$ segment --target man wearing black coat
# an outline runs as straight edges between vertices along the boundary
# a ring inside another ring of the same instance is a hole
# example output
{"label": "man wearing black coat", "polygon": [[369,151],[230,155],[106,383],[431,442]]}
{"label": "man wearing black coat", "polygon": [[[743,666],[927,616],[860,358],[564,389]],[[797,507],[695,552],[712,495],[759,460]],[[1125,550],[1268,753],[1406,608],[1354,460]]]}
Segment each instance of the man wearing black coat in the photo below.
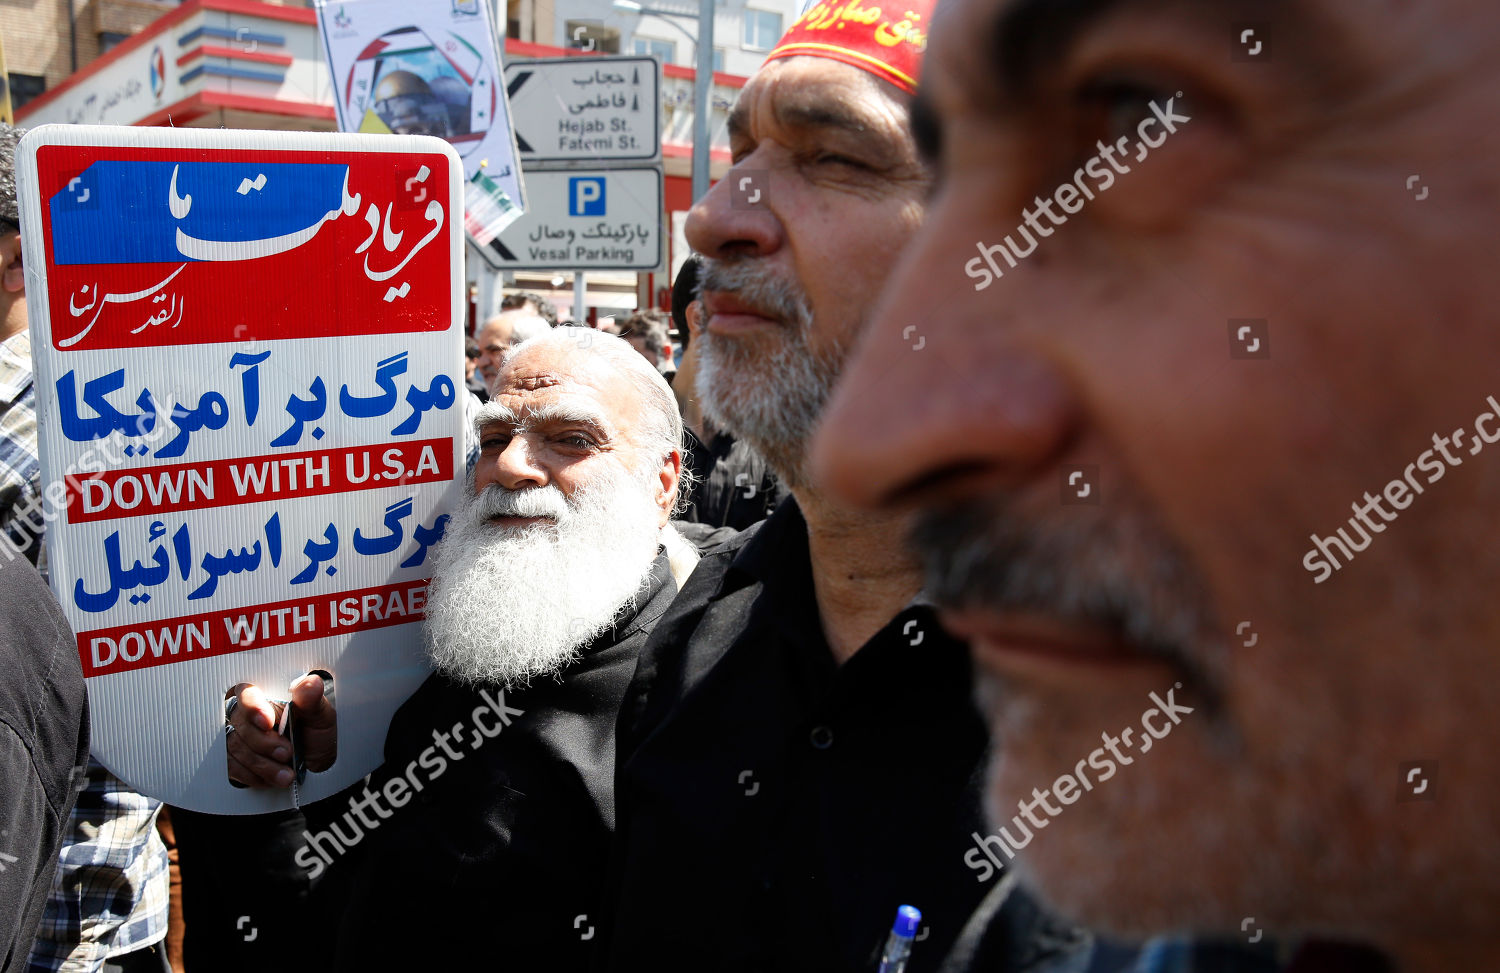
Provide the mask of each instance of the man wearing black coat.
{"label": "man wearing black coat", "polygon": [[[317,872],[330,870],[319,896],[338,907],[327,921],[336,939],[336,969],[587,969],[604,903],[600,894],[614,819],[615,721],[640,648],[678,590],[660,543],[676,498],[681,464],[681,422],[665,379],[620,338],[562,327],[524,343],[508,356],[476,421],[481,447],[467,499],[448,524],[429,591],[423,635],[436,672],[396,713],[387,736],[385,764],[365,784],[308,808],[308,843],[297,860]],[[258,688],[247,687],[233,718],[231,773],[247,783],[284,787],[286,742],[271,730],[275,711]],[[292,698],[308,735],[308,768],[318,770],[333,760],[332,708],[320,679],[299,680]]]}
{"label": "man wearing black coat", "polygon": [[35,569],[24,560],[0,558],[0,781],[5,793],[0,812],[0,972],[24,968],[56,871],[57,854],[75,802],[88,750],[87,701],[77,648],[65,617]]}
{"label": "man wearing black coat", "polygon": [[[857,21],[821,5],[797,22],[742,91],[727,123],[735,166],[689,213],[686,236],[701,260],[699,290],[706,327],[696,338],[699,400],[709,421],[757,449],[791,494],[767,520],[705,556],[647,645],[621,715],[617,847],[611,888],[618,901],[608,954],[610,970],[860,973],[874,970],[899,905],[914,905],[924,913],[909,973],[934,971],[997,876],[969,868],[974,832],[985,832],[979,799],[987,733],[974,707],[968,653],[937,626],[897,517],[864,515],[827,497],[805,469],[805,449],[841,368],[905,242],[921,223],[928,183],[908,119],[922,32],[932,4],[915,3],[891,24],[873,7]],[[1088,935],[1056,925],[1017,898],[1017,953],[1036,962],[1004,973],[1059,969],[1091,948]],[[919,356],[919,335],[911,333],[904,348]]]}

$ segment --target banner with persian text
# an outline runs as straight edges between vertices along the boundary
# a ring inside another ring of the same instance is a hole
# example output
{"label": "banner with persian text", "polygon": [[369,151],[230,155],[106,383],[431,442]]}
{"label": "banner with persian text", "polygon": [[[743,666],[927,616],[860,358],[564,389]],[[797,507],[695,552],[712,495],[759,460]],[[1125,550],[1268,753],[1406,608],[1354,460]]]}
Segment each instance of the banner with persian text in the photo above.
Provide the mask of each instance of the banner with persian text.
{"label": "banner with persian text", "polygon": [[340,726],[339,760],[299,788],[302,804],[334,793],[378,766],[389,716],[427,675],[419,633],[432,545],[440,538],[463,471],[462,167],[447,142],[423,136],[45,126],[28,133],[16,156],[44,482],[58,512],[45,529],[50,582],[73,626],[91,697],[93,754],[132,787],[174,805],[218,813],[257,813],[291,806],[288,793],[234,789],[226,778],[223,695],[235,683],[253,682],[276,694],[314,668],[334,673]]}

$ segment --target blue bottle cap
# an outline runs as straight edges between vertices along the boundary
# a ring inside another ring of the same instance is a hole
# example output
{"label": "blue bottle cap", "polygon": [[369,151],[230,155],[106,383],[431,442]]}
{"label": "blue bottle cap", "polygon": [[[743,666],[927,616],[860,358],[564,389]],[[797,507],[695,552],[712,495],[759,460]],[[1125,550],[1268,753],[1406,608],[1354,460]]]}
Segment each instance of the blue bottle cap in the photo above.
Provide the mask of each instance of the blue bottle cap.
{"label": "blue bottle cap", "polygon": [[920,910],[910,905],[902,905],[898,907],[896,918],[893,924],[892,931],[897,936],[908,939],[914,939],[921,925],[922,917]]}

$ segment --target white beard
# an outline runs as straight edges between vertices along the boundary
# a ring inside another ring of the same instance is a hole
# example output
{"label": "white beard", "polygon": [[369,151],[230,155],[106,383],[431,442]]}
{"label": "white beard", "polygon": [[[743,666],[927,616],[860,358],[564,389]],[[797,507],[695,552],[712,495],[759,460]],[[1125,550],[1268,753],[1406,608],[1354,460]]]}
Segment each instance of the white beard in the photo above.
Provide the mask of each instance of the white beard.
{"label": "white beard", "polygon": [[[555,485],[510,491],[493,484],[477,497],[470,493],[448,523],[444,539],[435,551],[435,568],[428,594],[423,638],[434,669],[460,684],[525,684],[535,677],[555,674],[579,656],[580,649],[608,628],[646,585],[660,541],[659,510],[641,479],[622,472],[602,475],[567,498]],[[488,519],[496,515],[554,517],[556,523],[516,528],[495,526]]]}

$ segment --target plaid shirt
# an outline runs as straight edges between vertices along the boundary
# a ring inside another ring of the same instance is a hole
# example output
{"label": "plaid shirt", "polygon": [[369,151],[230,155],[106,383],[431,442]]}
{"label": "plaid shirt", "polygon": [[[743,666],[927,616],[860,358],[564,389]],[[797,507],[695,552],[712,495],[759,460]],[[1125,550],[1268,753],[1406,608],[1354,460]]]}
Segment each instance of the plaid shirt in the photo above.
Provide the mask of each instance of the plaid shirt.
{"label": "plaid shirt", "polygon": [[[30,957],[29,972],[99,970],[108,958],[149,946],[165,937],[169,899],[169,877],[166,850],[154,826],[161,803],[132,791],[93,760],[70,818],[70,832],[59,853],[59,867]],[[0,556],[14,557],[19,550],[36,563],[40,557],[43,527],[34,388],[28,332],[23,331],[0,343],[0,526],[9,540],[0,540]]]}
{"label": "plaid shirt", "polygon": [[[44,523],[41,513],[40,479],[34,388],[32,373],[29,334],[24,330],[0,343],[0,526],[6,537],[0,540],[0,555],[10,559],[21,551],[35,564],[38,560]],[[17,514],[17,508],[27,508],[26,515]]]}
{"label": "plaid shirt", "polygon": [[91,973],[102,968],[104,961],[161,941],[166,935],[170,892],[167,852],[154,826],[161,803],[131,790],[91,758],[86,780],[70,817],[68,838],[61,849],[59,867],[29,960],[28,973]]}

